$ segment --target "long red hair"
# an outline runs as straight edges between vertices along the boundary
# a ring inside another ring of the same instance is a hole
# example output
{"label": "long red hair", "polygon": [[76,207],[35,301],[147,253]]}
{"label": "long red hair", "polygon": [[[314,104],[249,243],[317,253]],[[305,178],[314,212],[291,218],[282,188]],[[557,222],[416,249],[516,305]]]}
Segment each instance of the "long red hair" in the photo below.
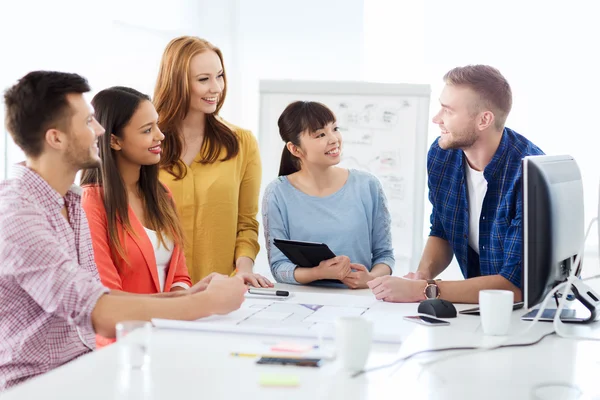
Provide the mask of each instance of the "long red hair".
{"label": "long red hair", "polygon": [[217,54],[223,66],[224,89],[219,98],[215,113],[206,115],[206,124],[203,144],[201,150],[201,163],[213,163],[219,160],[221,150],[225,149],[226,154],[220,161],[224,161],[235,157],[239,151],[239,143],[237,135],[217,117],[226,97],[227,79],[221,50],[204,39],[192,36],[182,36],[172,40],[167,46],[163,54],[155,87],[153,101],[159,116],[159,127],[165,135],[160,166],[178,179],[185,177],[186,169],[180,158],[183,150],[183,138],[177,127],[186,116],[190,106],[190,61],[195,55],[207,51],[212,51]]}

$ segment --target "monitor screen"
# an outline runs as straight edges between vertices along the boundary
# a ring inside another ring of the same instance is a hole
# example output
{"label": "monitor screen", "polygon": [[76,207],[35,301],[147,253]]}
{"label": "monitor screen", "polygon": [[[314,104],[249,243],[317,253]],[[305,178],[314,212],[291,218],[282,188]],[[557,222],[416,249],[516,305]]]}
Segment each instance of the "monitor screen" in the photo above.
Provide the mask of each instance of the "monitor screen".
{"label": "monitor screen", "polygon": [[571,271],[572,264],[584,241],[584,211],[583,186],[580,171],[575,160],[570,156],[527,156],[523,160],[523,291],[525,307],[529,309],[540,303],[551,289],[567,279]]}

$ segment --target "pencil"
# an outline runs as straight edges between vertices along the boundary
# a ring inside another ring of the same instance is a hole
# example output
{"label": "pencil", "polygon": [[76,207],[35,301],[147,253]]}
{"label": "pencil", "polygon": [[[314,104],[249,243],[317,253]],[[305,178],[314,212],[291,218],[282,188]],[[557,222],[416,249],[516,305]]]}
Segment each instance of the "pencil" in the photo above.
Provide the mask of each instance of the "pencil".
{"label": "pencil", "polygon": [[243,353],[233,352],[229,355],[236,357],[251,357],[253,358],[261,356],[262,355],[249,353]]}

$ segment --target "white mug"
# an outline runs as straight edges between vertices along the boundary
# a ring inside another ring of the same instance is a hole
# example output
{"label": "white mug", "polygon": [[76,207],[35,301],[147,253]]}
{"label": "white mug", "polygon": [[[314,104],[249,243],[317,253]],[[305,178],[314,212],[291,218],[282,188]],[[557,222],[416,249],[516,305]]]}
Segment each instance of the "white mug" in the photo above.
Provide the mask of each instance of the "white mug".
{"label": "white mug", "polygon": [[363,369],[367,361],[371,347],[373,332],[373,323],[362,317],[341,317],[336,319],[335,324],[335,333],[336,355],[342,366],[346,370],[356,372]]}
{"label": "white mug", "polygon": [[485,335],[500,336],[506,335],[509,331],[514,299],[514,292],[506,290],[481,290],[479,293],[479,304],[482,328]]}

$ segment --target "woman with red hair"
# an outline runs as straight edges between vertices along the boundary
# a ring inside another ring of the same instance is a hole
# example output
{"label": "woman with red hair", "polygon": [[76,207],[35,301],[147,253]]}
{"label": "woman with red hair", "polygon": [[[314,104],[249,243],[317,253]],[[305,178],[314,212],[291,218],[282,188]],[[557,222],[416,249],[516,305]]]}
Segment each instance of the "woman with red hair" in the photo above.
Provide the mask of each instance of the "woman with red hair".
{"label": "woman with red hair", "polygon": [[192,281],[196,282],[212,272],[239,275],[248,284],[259,287],[271,287],[271,282],[262,276],[252,272],[254,260],[259,250],[257,213],[262,170],[257,142],[251,132],[232,125],[220,118],[218,114],[225,100],[227,87],[227,79],[221,51],[206,40],[189,36],[174,38],[167,46],[162,58],[154,94],[154,103],[159,116],[159,126],[164,135],[160,180],[171,189],[180,216],[185,238],[185,256]]}

